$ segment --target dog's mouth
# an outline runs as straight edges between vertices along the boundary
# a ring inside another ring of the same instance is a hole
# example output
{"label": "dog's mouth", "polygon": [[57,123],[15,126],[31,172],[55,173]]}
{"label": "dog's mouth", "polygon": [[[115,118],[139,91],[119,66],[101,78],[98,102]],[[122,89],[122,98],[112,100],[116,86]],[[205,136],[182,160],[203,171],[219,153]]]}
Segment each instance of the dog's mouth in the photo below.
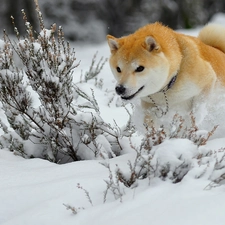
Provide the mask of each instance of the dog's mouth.
{"label": "dog's mouth", "polygon": [[143,85],[139,90],[138,88],[138,91],[133,94],[129,96],[122,96],[120,97],[124,100],[130,100],[136,96],[144,87]]}

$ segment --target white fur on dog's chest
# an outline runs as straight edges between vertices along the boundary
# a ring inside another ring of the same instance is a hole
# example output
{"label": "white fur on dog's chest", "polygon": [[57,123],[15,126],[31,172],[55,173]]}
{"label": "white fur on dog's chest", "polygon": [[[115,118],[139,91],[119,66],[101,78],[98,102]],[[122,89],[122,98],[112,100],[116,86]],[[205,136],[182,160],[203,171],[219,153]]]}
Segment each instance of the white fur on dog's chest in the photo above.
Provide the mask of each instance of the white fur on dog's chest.
{"label": "white fur on dog's chest", "polygon": [[182,110],[190,110],[192,106],[193,99],[200,94],[200,88],[196,85],[191,82],[186,82],[186,84],[182,86],[180,85],[176,87],[176,86],[170,89],[164,93],[163,92],[159,92],[155,94],[145,97],[142,98],[142,101],[148,103],[154,107],[162,107],[164,108],[168,106],[169,109],[177,108],[175,109],[179,111],[179,107]]}

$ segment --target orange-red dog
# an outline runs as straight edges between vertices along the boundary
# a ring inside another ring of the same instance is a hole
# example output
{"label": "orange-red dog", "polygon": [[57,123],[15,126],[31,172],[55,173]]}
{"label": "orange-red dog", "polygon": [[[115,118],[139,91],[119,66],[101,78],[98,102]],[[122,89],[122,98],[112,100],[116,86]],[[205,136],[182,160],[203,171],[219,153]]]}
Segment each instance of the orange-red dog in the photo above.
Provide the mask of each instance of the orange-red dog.
{"label": "orange-red dog", "polygon": [[107,36],[108,43],[111,51],[110,63],[111,69],[118,83],[115,89],[118,95],[125,100],[129,100],[137,98],[141,99],[142,105],[146,112],[154,108],[162,110],[162,114],[166,114],[169,111],[174,110],[179,112],[179,110],[188,111],[192,109],[193,102],[203,95],[204,96],[214,89],[217,84],[225,85],[225,28],[219,25],[211,24],[204,27],[200,32],[198,38],[179,33],[159,23],[155,23],[144,26],[131,35],[119,38],[116,38],[110,35]]}

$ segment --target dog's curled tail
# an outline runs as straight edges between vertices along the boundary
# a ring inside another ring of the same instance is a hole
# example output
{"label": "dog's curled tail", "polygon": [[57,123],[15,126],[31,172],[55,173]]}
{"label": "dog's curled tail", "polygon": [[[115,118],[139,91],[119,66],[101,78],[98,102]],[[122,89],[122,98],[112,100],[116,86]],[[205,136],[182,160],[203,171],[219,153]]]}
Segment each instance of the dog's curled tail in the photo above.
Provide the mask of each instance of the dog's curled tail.
{"label": "dog's curled tail", "polygon": [[220,50],[225,53],[225,27],[221,25],[215,24],[209,24],[204,27],[203,28],[200,32],[198,36],[199,39],[204,43]]}

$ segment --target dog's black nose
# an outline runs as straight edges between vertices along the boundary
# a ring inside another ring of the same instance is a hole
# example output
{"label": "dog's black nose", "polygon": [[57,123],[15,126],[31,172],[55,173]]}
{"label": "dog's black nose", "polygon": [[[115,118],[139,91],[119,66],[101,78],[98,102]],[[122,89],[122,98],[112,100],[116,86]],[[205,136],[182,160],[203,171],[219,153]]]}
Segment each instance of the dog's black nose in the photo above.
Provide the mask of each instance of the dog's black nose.
{"label": "dog's black nose", "polygon": [[117,85],[115,89],[117,94],[120,95],[124,94],[126,90],[126,88],[122,85],[118,85],[118,87]]}

